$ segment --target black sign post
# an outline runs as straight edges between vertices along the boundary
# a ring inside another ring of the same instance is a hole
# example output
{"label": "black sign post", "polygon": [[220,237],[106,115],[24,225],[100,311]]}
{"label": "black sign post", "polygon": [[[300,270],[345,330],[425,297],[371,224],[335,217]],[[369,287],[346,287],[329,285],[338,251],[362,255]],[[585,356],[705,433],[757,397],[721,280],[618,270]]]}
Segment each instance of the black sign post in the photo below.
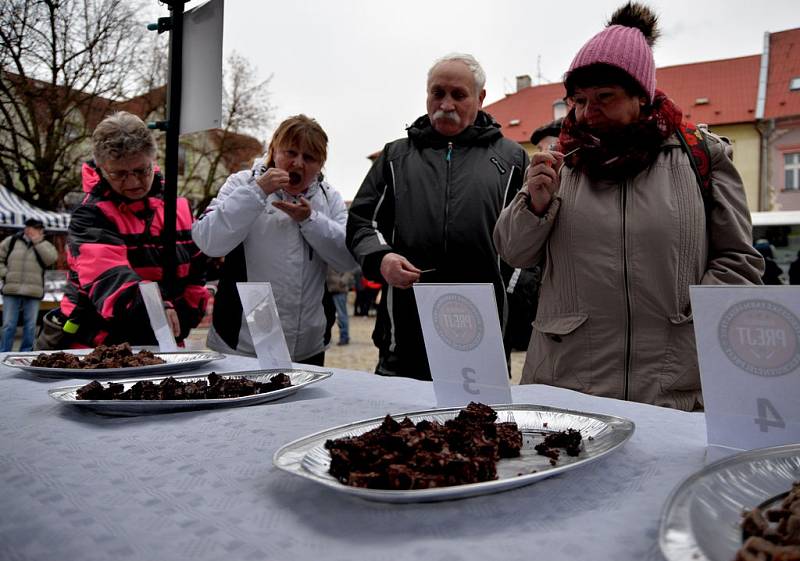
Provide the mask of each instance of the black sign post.
{"label": "black sign post", "polygon": [[166,294],[171,296],[176,288],[176,268],[177,264],[176,247],[177,181],[178,174],[182,75],[182,53],[184,4],[189,0],[160,0],[168,6],[172,16],[165,18],[159,18],[158,23],[148,25],[148,29],[160,32],[170,31],[169,56],[169,73],[167,89],[167,99],[166,120],[151,124],[150,127],[166,131],[164,202],[164,225],[161,236],[163,248],[163,274],[162,285]]}

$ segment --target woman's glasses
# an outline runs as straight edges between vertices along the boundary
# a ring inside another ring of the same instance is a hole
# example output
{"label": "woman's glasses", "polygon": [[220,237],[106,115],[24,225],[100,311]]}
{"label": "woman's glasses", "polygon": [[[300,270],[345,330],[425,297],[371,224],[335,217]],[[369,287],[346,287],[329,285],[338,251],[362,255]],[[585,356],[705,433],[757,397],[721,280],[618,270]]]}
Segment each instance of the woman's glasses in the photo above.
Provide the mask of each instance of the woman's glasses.
{"label": "woman's glasses", "polygon": [[589,103],[596,106],[606,107],[615,103],[620,99],[627,95],[624,89],[618,86],[604,86],[600,87],[594,87],[582,89],[577,89],[573,95],[565,98],[568,107],[571,108],[578,106],[582,107]]}
{"label": "woman's glasses", "polygon": [[140,180],[147,179],[153,168],[153,164],[146,165],[147,166],[130,170],[126,170],[104,171],[105,175],[110,179],[114,181],[123,182],[131,175]]}

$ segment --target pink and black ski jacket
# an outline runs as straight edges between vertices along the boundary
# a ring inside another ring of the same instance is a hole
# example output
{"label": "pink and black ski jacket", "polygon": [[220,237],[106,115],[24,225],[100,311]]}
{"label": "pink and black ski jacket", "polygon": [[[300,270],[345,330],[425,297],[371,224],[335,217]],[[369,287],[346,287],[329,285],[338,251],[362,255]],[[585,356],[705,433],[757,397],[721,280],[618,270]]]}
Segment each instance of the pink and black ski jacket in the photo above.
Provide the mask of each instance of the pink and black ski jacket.
{"label": "pink and black ski jacket", "polygon": [[[73,211],[68,233],[67,248],[69,269],[69,282],[61,303],[61,313],[79,325],[76,342],[89,346],[127,342],[134,345],[156,344],[139,288],[140,281],[160,282],[163,276],[162,263],[163,247],[161,237],[164,224],[164,202],[161,197],[162,177],[157,170],[149,195],[142,200],[132,201],[118,195],[101,175],[92,161],[84,164],[82,174],[85,196],[80,206]],[[166,306],[174,308],[180,320],[181,330],[179,341],[186,337],[190,329],[196,326],[204,316],[209,295],[204,285],[206,257],[198,250],[191,237],[192,215],[187,199],[177,198],[176,235],[177,270],[175,287],[171,292],[161,285],[162,297]]]}

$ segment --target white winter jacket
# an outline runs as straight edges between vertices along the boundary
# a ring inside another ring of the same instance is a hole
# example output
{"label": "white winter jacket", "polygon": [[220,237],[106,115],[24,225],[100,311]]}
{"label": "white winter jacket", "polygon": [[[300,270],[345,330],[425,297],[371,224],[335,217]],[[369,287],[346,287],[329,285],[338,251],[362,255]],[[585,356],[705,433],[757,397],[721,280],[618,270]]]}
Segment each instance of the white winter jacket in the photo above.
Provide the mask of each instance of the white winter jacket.
{"label": "white winter jacket", "polygon": [[[212,257],[226,257],[219,289],[215,298],[214,319],[208,338],[208,347],[224,352],[255,355],[252,340],[244,317],[234,282],[271,282],[288,349],[293,361],[299,362],[324,351],[325,317],[322,304],[328,264],[338,270],[353,270],[357,265],[345,246],[346,206],[340,194],[324,181],[313,183],[304,196],[310,202],[312,212],[309,218],[299,224],[271,203],[292,198],[281,190],[267,196],[257,185],[252,171],[241,171],[229,177],[202,217],[192,227],[192,239],[202,251]],[[257,160],[253,169],[259,169],[263,162]]]}

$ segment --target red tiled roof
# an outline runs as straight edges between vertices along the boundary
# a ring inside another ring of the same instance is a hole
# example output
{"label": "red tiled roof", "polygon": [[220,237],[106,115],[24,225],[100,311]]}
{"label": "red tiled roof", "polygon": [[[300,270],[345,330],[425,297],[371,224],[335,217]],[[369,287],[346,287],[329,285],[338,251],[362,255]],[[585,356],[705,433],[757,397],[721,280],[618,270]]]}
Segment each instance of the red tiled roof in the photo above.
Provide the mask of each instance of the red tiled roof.
{"label": "red tiled roof", "polygon": [[[694,122],[716,125],[754,121],[757,96],[760,54],[743,57],[665,67],[657,69],[657,87],[667,93],[681,108],[688,119]],[[555,83],[525,88],[483,108],[502,125],[504,136],[519,142],[529,142],[531,134],[537,128],[553,120],[553,102],[563,97],[565,93],[562,83]],[[707,98],[709,103],[695,104],[698,98]],[[520,124],[513,126],[509,124],[517,118]]]}
{"label": "red tiled roof", "polygon": [[167,85],[156,87],[143,94],[116,104],[113,110],[123,110],[134,114],[146,121],[154,111],[162,108],[166,108],[167,90]]}
{"label": "red tiled roof", "polygon": [[800,79],[800,28],[770,34],[769,63],[769,68],[764,118],[775,118],[800,115],[800,90],[789,91],[789,84],[792,79]]}
{"label": "red tiled roof", "polygon": [[[761,55],[752,55],[743,57],[658,68],[657,73],[657,88],[663,90],[683,110],[685,118],[693,122],[714,125],[754,122],[758,90],[758,81]],[[708,99],[707,103],[697,104],[697,99]]]}
{"label": "red tiled roof", "polygon": [[[503,99],[488,105],[483,108],[487,113],[491,114],[502,127],[502,132],[507,138],[519,142],[529,142],[531,134],[539,127],[550,122],[554,119],[553,112],[553,102],[564,98],[565,92],[561,82],[524,88],[513,94],[507,96]],[[519,124],[511,126],[510,122],[519,120]]]}

